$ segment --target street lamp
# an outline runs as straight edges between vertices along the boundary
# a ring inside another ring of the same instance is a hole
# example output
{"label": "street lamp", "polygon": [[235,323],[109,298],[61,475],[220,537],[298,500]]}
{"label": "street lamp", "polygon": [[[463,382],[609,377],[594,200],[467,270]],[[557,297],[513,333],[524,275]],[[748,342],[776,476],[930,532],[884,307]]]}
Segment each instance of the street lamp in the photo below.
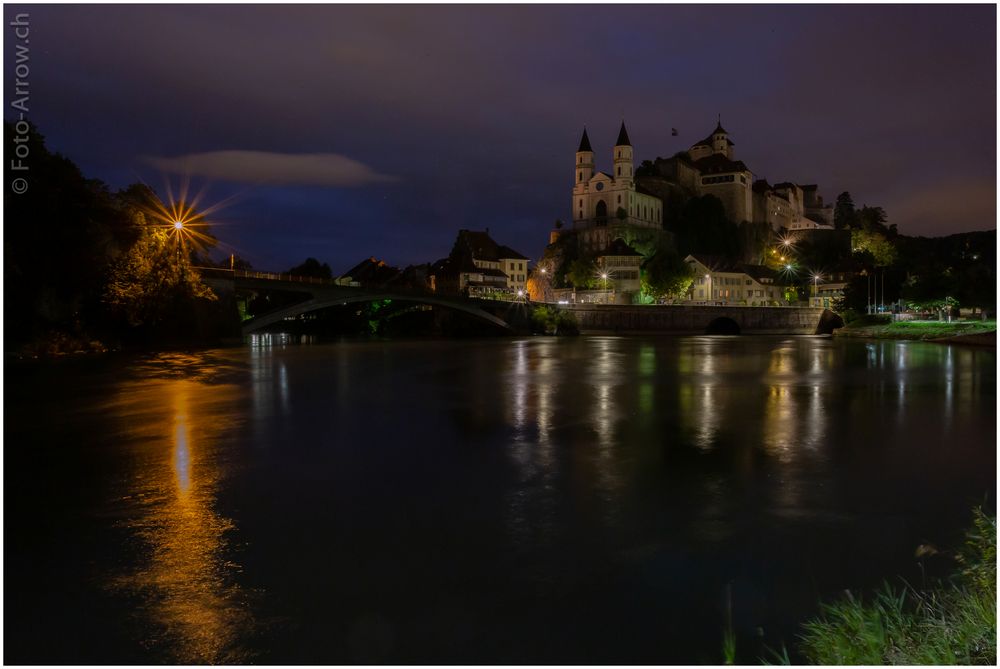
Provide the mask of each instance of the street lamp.
{"label": "street lamp", "polygon": [[818,273],[813,273],[812,276],[814,283],[814,287],[813,296],[816,297],[818,296],[818,279],[822,277],[822,275]]}
{"label": "street lamp", "polygon": [[707,289],[707,296],[709,303],[712,299],[711,278],[710,274],[705,274],[705,278],[707,281],[708,288]]}
{"label": "street lamp", "polygon": [[173,226],[176,230],[180,230],[183,229],[184,225],[183,221],[177,220],[173,222]]}
{"label": "street lamp", "polygon": [[608,301],[607,288],[607,284],[608,274],[604,271],[600,276],[604,283],[604,293],[605,303],[609,302]]}

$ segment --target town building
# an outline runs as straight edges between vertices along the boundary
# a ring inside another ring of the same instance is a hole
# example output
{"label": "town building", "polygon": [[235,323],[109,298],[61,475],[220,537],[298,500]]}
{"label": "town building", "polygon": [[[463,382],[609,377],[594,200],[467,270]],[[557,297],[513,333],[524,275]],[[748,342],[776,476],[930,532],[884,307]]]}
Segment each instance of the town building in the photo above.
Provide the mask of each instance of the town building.
{"label": "town building", "polygon": [[642,260],[642,255],[634,250],[623,239],[615,239],[611,244],[597,255],[597,265],[599,273],[608,277],[616,295],[625,303],[630,303],[632,294],[637,293],[641,290],[640,271]]}
{"label": "town building", "polygon": [[633,149],[623,121],[612,153],[613,161],[612,172],[595,171],[594,152],[585,128],[576,154],[574,182],[572,193],[573,230],[577,232],[583,252],[595,252],[606,248],[617,235],[615,228],[626,226],[662,229],[663,204],[660,199],[637,189],[634,173]]}
{"label": "town building", "polygon": [[815,275],[809,286],[809,306],[820,307],[833,310],[835,302],[844,297],[844,290],[855,273],[850,268],[836,268],[830,271]]}
{"label": "town building", "polygon": [[528,270],[528,258],[513,249],[497,243],[491,238],[488,231],[460,230],[450,255],[434,264],[429,271],[428,281],[435,291],[458,292],[473,296],[502,299],[525,295]]}
{"label": "town building", "polygon": [[399,269],[390,265],[372,256],[363,260],[353,267],[345,272],[336,279],[336,284],[350,286],[380,287],[385,285],[400,273]]}
{"label": "town building", "polygon": [[691,267],[695,277],[687,297],[688,301],[715,304],[755,306],[786,305],[785,294],[790,282],[782,278],[781,274],[765,266],[731,262],[721,257],[698,254],[687,255],[684,261]]}

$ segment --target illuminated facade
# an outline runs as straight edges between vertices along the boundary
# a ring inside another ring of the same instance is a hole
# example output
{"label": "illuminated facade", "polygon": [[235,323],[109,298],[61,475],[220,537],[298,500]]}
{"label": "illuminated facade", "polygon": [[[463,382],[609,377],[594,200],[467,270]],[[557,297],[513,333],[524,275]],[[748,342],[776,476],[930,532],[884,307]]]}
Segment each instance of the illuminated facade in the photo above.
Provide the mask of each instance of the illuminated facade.
{"label": "illuminated facade", "polygon": [[805,185],[784,182],[772,185],[763,179],[755,180],[752,172],[746,164],[735,157],[734,143],[720,121],[709,135],[673,157],[655,161],[655,175],[684,188],[687,193],[699,196],[712,195],[722,202],[728,218],[734,222],[767,222],[773,230],[833,230],[833,208],[824,203],[815,184]]}
{"label": "illuminated facade", "polygon": [[685,261],[692,269],[695,278],[687,296],[687,301],[698,302],[708,302],[714,304],[756,306],[773,306],[787,304],[784,297],[788,282],[782,279],[781,274],[764,266],[730,262],[719,257],[698,254],[686,256]]}
{"label": "illuminated facade", "polygon": [[611,174],[595,170],[594,153],[585,129],[576,156],[572,197],[573,228],[578,234],[582,249],[588,251],[599,251],[607,247],[615,237],[613,229],[619,226],[628,226],[661,229],[663,204],[659,198],[637,191],[634,173],[633,149],[623,121],[612,155],[614,167]]}

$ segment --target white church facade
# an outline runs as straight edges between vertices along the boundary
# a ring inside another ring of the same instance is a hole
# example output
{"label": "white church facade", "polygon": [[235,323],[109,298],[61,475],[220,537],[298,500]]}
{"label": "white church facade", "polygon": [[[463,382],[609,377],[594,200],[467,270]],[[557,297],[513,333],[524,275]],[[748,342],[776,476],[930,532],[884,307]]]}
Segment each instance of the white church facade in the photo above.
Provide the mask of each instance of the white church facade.
{"label": "white church facade", "polygon": [[611,173],[595,170],[594,152],[585,128],[576,155],[574,187],[572,197],[573,229],[578,232],[583,249],[590,251],[599,251],[606,248],[613,241],[612,228],[619,226],[630,226],[662,229],[663,204],[660,198],[637,191],[634,175],[633,150],[623,121],[613,152],[613,168]]}

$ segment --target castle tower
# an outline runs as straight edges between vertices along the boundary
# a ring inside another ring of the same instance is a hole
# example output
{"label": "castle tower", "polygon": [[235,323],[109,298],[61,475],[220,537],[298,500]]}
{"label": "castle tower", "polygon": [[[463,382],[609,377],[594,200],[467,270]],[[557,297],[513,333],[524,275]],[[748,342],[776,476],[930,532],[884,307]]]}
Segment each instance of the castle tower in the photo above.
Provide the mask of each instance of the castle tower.
{"label": "castle tower", "polygon": [[585,127],[576,156],[576,178],[574,183],[578,185],[583,184],[587,184],[594,175],[594,154],[590,144]]}
{"label": "castle tower", "polygon": [[731,144],[728,139],[728,133],[721,125],[721,116],[718,120],[716,129],[712,132],[711,139],[713,153],[721,153],[732,159],[730,146]]}
{"label": "castle tower", "polygon": [[625,183],[630,184],[633,178],[633,151],[623,120],[614,150],[614,162],[615,168],[614,177],[616,181],[620,180]]}

